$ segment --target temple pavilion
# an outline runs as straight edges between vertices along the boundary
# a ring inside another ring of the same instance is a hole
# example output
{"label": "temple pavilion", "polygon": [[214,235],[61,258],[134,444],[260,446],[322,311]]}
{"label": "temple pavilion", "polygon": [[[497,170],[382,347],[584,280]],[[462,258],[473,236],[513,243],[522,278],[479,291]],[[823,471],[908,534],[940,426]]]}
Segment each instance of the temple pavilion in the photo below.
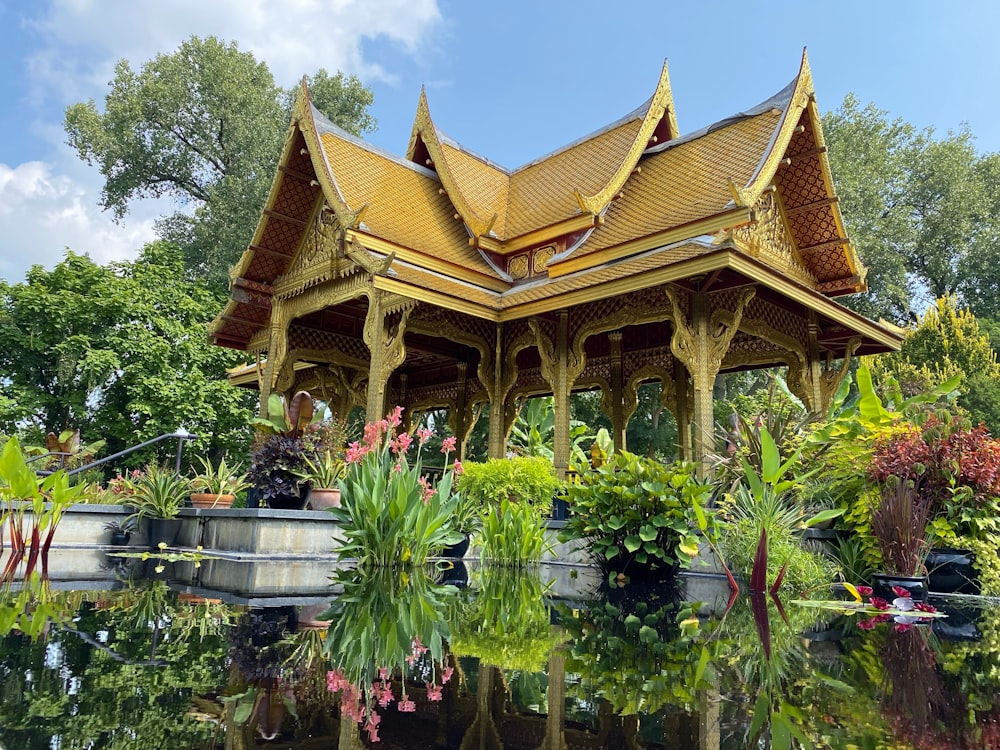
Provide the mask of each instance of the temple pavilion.
{"label": "temple pavilion", "polygon": [[305,85],[298,96],[276,174],[252,241],[231,273],[231,299],[209,329],[214,343],[246,351],[257,361],[230,374],[232,382],[268,393],[309,389],[342,414],[362,405],[371,421],[398,403],[411,415],[444,407],[461,444],[482,412],[489,413],[489,455],[504,456],[507,436],[525,398],[552,394],[556,421],[554,461],[560,472],[568,468],[570,393],[600,388],[617,448],[622,448],[640,384],[660,380],[663,400],[680,425],[681,455],[699,461],[713,448],[712,392],[719,372],[785,365],[790,388],[814,411],[827,407],[853,356],[899,349],[901,330],[866,319],[835,301],[837,297],[866,291],[865,270],[843,228],[806,54],[794,80],[770,99],[712,125],[684,134],[679,129],[666,64],[648,101],[612,124],[514,170],[465,149],[438,129],[422,92],[405,154],[390,154],[334,126],[311,103]]}

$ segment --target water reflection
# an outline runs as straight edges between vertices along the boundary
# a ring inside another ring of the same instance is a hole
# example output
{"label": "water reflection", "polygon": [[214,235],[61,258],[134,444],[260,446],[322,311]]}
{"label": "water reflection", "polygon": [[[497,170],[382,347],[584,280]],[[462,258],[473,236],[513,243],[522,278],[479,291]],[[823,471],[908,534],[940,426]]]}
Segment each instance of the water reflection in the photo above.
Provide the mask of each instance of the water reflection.
{"label": "water reflection", "polygon": [[440,571],[341,573],[333,599],[270,607],[235,606],[161,579],[126,582],[114,591],[58,591],[39,579],[0,592],[4,631],[0,644],[0,746],[12,748],[224,748],[234,750],[279,742],[286,747],[354,747],[522,748],[628,747],[637,748],[851,747],[981,748],[1000,747],[1000,615],[997,608],[951,610],[945,620],[898,630],[890,622],[871,630],[858,629],[856,617],[741,595],[727,612],[687,601],[684,586],[612,589],[586,599],[561,599],[537,571],[522,572],[474,567],[453,586]]}

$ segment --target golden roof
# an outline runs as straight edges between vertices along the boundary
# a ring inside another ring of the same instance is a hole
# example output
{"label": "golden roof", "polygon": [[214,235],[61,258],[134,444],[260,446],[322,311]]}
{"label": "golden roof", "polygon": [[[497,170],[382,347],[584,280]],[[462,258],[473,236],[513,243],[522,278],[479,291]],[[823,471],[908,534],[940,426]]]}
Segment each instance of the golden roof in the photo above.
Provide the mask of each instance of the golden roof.
{"label": "golden roof", "polygon": [[[334,126],[313,108],[303,85],[271,192],[251,244],[232,272],[233,298],[210,329],[217,342],[241,348],[265,326],[276,281],[286,290],[300,288],[284,280],[314,231],[322,207],[333,213],[349,240],[393,262],[381,284],[387,288],[498,320],[525,310],[564,306],[594,285],[604,285],[687,261],[721,245],[775,270],[818,297],[864,290],[864,271],[845,233],[831,178],[806,55],[796,78],[779,93],[752,109],[680,137],[665,64],[651,100],[605,128],[511,172],[462,147],[436,129],[422,91],[406,157],[392,155]],[[321,283],[330,276],[317,275],[308,284]]]}

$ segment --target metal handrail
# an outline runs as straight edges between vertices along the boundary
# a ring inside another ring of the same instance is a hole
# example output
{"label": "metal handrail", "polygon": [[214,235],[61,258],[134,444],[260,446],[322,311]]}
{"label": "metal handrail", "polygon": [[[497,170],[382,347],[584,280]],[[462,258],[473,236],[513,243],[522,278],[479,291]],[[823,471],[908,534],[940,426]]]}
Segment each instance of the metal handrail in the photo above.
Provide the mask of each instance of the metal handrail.
{"label": "metal handrail", "polygon": [[[69,476],[98,467],[164,440],[171,439],[177,439],[175,470],[179,475],[181,466],[183,446],[185,442],[197,439],[199,436],[187,432],[184,428],[180,428],[171,433],[163,434],[139,444],[110,455],[104,458],[67,471],[65,475]],[[54,473],[53,471],[44,470],[36,473],[44,476]]]}

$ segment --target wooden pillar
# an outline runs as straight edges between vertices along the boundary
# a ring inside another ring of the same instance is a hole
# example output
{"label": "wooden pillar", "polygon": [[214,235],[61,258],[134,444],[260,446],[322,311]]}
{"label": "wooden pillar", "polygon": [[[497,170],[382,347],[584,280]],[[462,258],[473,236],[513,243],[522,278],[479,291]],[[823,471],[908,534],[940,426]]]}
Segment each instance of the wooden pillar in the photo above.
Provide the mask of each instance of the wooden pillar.
{"label": "wooden pillar", "polygon": [[717,686],[700,691],[699,696],[700,707],[699,714],[699,750],[718,750],[721,746],[721,725],[720,696]]}
{"label": "wooden pillar", "polygon": [[693,459],[700,466],[699,473],[703,475],[707,473],[704,466],[706,458],[712,451],[714,444],[714,420],[713,407],[714,383],[720,367],[713,367],[709,353],[711,305],[709,295],[699,292],[692,295],[691,302],[691,329],[698,344],[696,354],[691,360],[690,371],[693,389]]}
{"label": "wooden pillar", "polygon": [[[673,412],[677,423],[678,435],[679,459],[688,461],[693,460],[692,451],[691,417],[688,398],[689,388],[689,374],[683,363],[675,358],[674,362],[673,385],[674,408]],[[660,388],[665,388],[667,384],[663,383]]]}
{"label": "wooden pillar", "polygon": [[545,737],[537,750],[566,750],[567,744],[563,727],[565,715],[565,655],[558,649],[554,649],[550,655],[548,664],[547,693],[548,712],[545,724]]}
{"label": "wooden pillar", "polygon": [[570,447],[570,396],[573,385],[583,369],[585,362],[582,339],[571,343],[569,333],[569,315],[567,310],[561,310],[557,321],[553,338],[545,332],[537,319],[530,320],[528,324],[534,336],[540,359],[540,367],[542,375],[548,383],[553,394],[554,410],[554,432],[553,463],[558,477],[564,478],[569,467]]}
{"label": "wooden pillar", "polygon": [[405,328],[412,304],[403,307],[398,321],[395,326],[389,324],[389,315],[385,307],[385,293],[380,290],[372,290],[369,296],[369,306],[365,321],[363,332],[364,340],[370,351],[370,358],[366,408],[366,420],[373,423],[386,415],[385,399],[389,379],[394,371],[405,359],[406,353],[404,341]]}
{"label": "wooden pillar", "polygon": [[506,453],[504,425],[506,400],[509,392],[505,387],[503,368],[503,323],[497,323],[493,368],[493,372],[489,418],[488,458],[504,458]]}
{"label": "wooden pillar", "polygon": [[692,292],[690,299],[690,316],[685,316],[674,289],[669,286],[665,291],[671,304],[673,329],[671,340],[671,350],[675,358],[683,363],[691,377],[693,388],[693,459],[698,465],[698,473],[705,477],[709,471],[707,457],[714,447],[714,422],[712,410],[714,381],[729,346],[739,327],[745,308],[756,292],[751,288],[745,288],[739,293],[734,311],[730,314],[722,310],[712,313],[710,295],[701,291]]}
{"label": "wooden pillar", "polygon": [[453,408],[449,411],[449,426],[457,441],[456,452],[455,456],[461,460],[464,455],[465,445],[468,433],[466,422],[467,408],[467,372],[468,366],[466,362],[461,361],[456,363],[457,369],[456,395]]}
{"label": "wooden pillar", "polygon": [[280,371],[287,356],[288,344],[288,323],[285,319],[285,310],[280,300],[273,300],[271,310],[267,357],[260,389],[259,414],[266,416],[268,399],[275,386]]}
{"label": "wooden pillar", "polygon": [[569,466],[570,450],[570,394],[571,384],[568,379],[568,313],[564,310],[560,312],[556,334],[556,357],[553,382],[549,382],[553,390],[554,414],[554,432],[553,463],[559,478],[565,478]]}
{"label": "wooden pillar", "polygon": [[818,340],[819,327],[816,313],[810,309],[808,318],[807,331],[807,362],[808,374],[807,381],[809,390],[806,407],[815,413],[823,408],[822,369],[822,363]]}
{"label": "wooden pillar", "polygon": [[612,411],[611,415],[613,444],[615,452],[620,452],[626,450],[626,441],[627,419],[625,412],[624,397],[625,388],[623,374],[622,349],[622,331],[613,331],[608,334],[610,349]]}

